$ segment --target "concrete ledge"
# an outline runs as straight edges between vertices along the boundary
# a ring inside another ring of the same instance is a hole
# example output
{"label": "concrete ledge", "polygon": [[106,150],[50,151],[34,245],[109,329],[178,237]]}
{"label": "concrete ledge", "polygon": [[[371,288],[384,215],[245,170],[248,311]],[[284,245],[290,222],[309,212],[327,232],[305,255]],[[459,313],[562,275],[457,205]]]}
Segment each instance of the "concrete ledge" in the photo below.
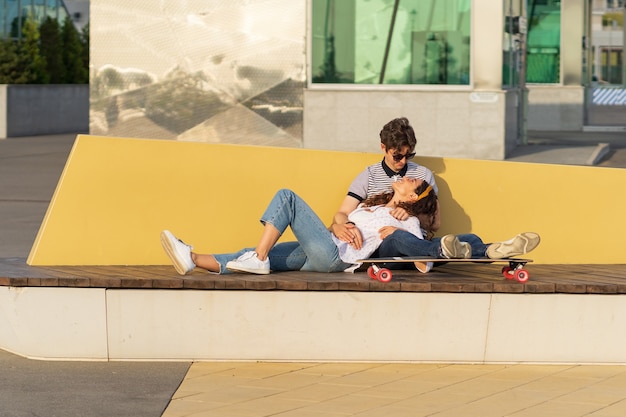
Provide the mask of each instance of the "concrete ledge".
{"label": "concrete ledge", "polygon": [[213,275],[197,270],[181,278],[171,266],[109,266],[31,267],[19,258],[0,259],[0,348],[31,358],[71,360],[247,360],[460,362],[483,363],[513,362],[540,363],[607,363],[626,364],[625,335],[622,330],[626,322],[626,267],[619,265],[528,265],[532,280],[522,283],[502,278],[499,264],[445,264],[424,275],[416,271],[395,271],[392,282],[383,283],[370,279],[366,272],[326,274],[296,271],[259,276],[248,274]]}
{"label": "concrete ledge", "polygon": [[126,290],[0,287],[0,347],[30,358],[53,359],[198,361],[203,360],[393,361],[480,363],[626,364],[625,342],[626,308],[621,297],[616,295],[399,293],[266,291]]}
{"label": "concrete ledge", "polygon": [[25,357],[41,359],[64,359],[105,360],[108,355],[106,321],[105,289],[62,288],[0,287],[0,347]]}

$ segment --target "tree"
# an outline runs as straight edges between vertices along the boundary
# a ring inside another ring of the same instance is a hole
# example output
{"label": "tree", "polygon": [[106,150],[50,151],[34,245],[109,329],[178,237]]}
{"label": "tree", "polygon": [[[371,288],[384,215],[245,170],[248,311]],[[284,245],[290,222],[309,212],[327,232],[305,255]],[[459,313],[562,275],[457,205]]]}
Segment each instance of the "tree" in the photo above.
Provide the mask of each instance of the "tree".
{"label": "tree", "polygon": [[23,27],[27,18],[28,17],[23,15],[21,18],[16,17],[12,20],[11,25],[11,31],[10,31],[12,40],[13,39],[20,39],[22,36]]}
{"label": "tree", "polygon": [[66,72],[64,82],[70,84],[74,83],[79,84],[89,83],[88,70],[83,63],[83,47],[77,31],[69,17],[67,17],[64,21],[61,32],[63,47],[62,57]]}
{"label": "tree", "polygon": [[90,24],[88,23],[83,27],[80,38],[82,46],[82,60],[83,66],[86,70],[88,79],[86,80],[89,81],[89,75],[90,53]]}
{"label": "tree", "polygon": [[0,40],[0,84],[16,84],[25,82],[24,74],[17,71],[18,60],[16,43],[11,39],[4,40]]}
{"label": "tree", "polygon": [[58,21],[48,16],[42,23],[40,27],[40,40],[41,53],[46,61],[46,70],[49,76],[49,83],[56,84],[64,83],[66,78],[66,71],[61,52],[63,48],[62,45],[61,33]]}
{"label": "tree", "polygon": [[30,15],[21,19],[14,19],[11,25],[12,29],[12,37],[4,40],[0,39],[0,83],[9,84],[34,84],[59,83],[68,84],[75,83],[85,84],[89,83],[89,29],[88,24],[80,34],[74,26],[70,18],[66,18],[62,26],[54,19],[46,17],[39,27]]}
{"label": "tree", "polygon": [[41,54],[39,45],[40,35],[36,22],[30,17],[24,23],[22,30],[22,39],[18,40],[17,51],[17,70],[22,72],[26,80],[25,83],[38,84],[44,84],[49,82],[49,76],[46,70],[46,63],[45,59]]}

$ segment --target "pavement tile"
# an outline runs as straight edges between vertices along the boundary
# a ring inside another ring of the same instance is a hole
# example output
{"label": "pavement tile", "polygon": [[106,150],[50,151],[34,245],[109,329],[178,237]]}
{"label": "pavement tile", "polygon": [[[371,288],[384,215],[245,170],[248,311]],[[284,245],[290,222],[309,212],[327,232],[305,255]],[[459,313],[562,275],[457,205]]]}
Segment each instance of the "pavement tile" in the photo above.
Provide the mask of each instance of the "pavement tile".
{"label": "pavement tile", "polygon": [[621,417],[626,416],[626,399],[621,401],[607,406],[599,410],[589,414],[590,417]]}
{"label": "pavement tile", "polygon": [[299,400],[315,402],[322,402],[361,391],[362,387],[350,385],[340,385],[329,383],[320,383],[315,385],[298,388],[291,390],[287,390],[275,396],[278,398],[289,398]]}
{"label": "pavement tile", "polygon": [[588,416],[592,413],[598,410],[597,406],[580,404],[574,407],[569,403],[554,401],[550,401],[520,411],[510,415],[513,417],[535,417],[539,416],[544,417],[571,417]]}
{"label": "pavement tile", "polygon": [[301,372],[306,373],[313,373],[321,375],[325,375],[344,376],[368,369],[382,366],[382,364],[376,363],[320,363],[302,370]]}
{"label": "pavement tile", "polygon": [[440,385],[435,384],[428,382],[424,382],[415,380],[411,380],[401,379],[403,380],[394,381],[376,386],[360,390],[358,395],[392,398],[398,400],[404,400],[415,396],[421,394],[439,389]]}
{"label": "pavement tile", "polygon": [[277,414],[300,409],[310,404],[308,401],[296,400],[285,398],[265,397],[230,405],[213,411],[212,417],[217,415],[227,417],[234,416],[241,417],[273,416]]}
{"label": "pavement tile", "polygon": [[250,401],[274,395],[280,392],[280,390],[267,389],[263,388],[251,387],[236,385],[234,386],[228,386],[216,389],[208,389],[186,397],[183,400],[187,402],[216,402],[230,404],[236,404]]}
{"label": "pavement tile", "polygon": [[368,397],[360,395],[349,394],[326,401],[309,405],[303,409],[321,412],[328,412],[352,414],[361,412],[372,409],[376,409],[383,406],[394,403],[394,399],[377,397]]}
{"label": "pavement tile", "polygon": [[272,417],[344,417],[350,415],[354,414],[338,413],[331,412],[325,411],[321,411],[309,410],[300,408],[300,409],[286,411],[286,412],[273,415]]}
{"label": "pavement tile", "polygon": [[304,387],[309,387],[313,385],[320,384],[324,382],[328,382],[337,378],[331,375],[324,376],[322,375],[306,374],[294,372],[286,374],[282,374],[261,379],[256,379],[248,382],[244,386],[280,389],[287,389],[291,390]]}
{"label": "pavement tile", "polygon": [[229,404],[217,402],[206,402],[188,401],[182,400],[184,401],[175,401],[170,404],[161,417],[183,417],[205,413],[209,413],[213,410],[226,406]]}

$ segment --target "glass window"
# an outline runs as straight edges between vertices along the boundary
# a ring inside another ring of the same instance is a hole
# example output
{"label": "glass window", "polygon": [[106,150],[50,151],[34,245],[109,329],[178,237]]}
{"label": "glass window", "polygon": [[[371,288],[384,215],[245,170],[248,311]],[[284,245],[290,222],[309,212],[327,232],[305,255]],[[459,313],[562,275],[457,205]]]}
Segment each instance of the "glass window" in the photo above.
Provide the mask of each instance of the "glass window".
{"label": "glass window", "polygon": [[601,76],[602,81],[608,84],[616,84],[618,85],[623,84],[622,61],[622,51],[614,48],[601,48],[601,58],[600,62],[601,66]]}
{"label": "glass window", "polygon": [[561,21],[561,2],[556,0],[545,1],[529,0],[528,7],[527,64],[526,83],[560,83],[560,43]]}
{"label": "glass window", "polygon": [[469,84],[470,58],[470,0],[312,0],[312,58],[311,70],[313,83],[384,84]]}
{"label": "glass window", "polygon": [[4,0],[3,5],[0,5],[0,20],[2,23],[1,36],[5,39],[9,37],[15,38],[19,38],[24,21],[28,16],[32,16],[36,22],[41,23],[47,15],[57,19],[61,24],[68,15],[61,0]]}
{"label": "glass window", "polygon": [[519,0],[504,0],[504,28],[503,51],[503,86],[508,87],[518,86],[520,81],[519,77],[522,64],[522,42],[523,31],[520,25],[522,19],[520,16],[521,4]]}

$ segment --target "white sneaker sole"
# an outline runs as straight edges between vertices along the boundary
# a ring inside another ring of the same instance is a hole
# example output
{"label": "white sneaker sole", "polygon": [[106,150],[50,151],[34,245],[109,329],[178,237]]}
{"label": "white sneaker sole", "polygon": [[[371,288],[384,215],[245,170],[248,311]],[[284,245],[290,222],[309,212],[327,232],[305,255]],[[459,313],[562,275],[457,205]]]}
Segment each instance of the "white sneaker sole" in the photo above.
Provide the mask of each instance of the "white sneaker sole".
{"label": "white sneaker sole", "polygon": [[499,259],[513,257],[525,254],[535,249],[540,244],[540,238],[537,233],[529,232],[524,232],[505,242],[494,243],[487,248],[487,256],[492,259]]}
{"label": "white sneaker sole", "polygon": [[171,242],[176,239],[171,233],[167,233],[167,231],[163,231],[160,235],[160,240],[163,248],[166,253],[172,262],[173,265],[178,274],[185,275],[193,269],[193,267],[189,268],[179,259],[182,255],[177,252],[176,246]]}
{"label": "white sneaker sole", "polygon": [[414,264],[417,270],[422,273],[428,273],[433,267],[434,263],[432,262],[425,262],[427,263],[421,262],[414,262]]}
{"label": "white sneaker sole", "polygon": [[245,272],[255,274],[265,275],[270,274],[270,271],[265,269],[256,269],[252,268],[240,267],[235,264],[232,264],[232,261],[226,264],[226,268],[232,271],[241,272]]}

